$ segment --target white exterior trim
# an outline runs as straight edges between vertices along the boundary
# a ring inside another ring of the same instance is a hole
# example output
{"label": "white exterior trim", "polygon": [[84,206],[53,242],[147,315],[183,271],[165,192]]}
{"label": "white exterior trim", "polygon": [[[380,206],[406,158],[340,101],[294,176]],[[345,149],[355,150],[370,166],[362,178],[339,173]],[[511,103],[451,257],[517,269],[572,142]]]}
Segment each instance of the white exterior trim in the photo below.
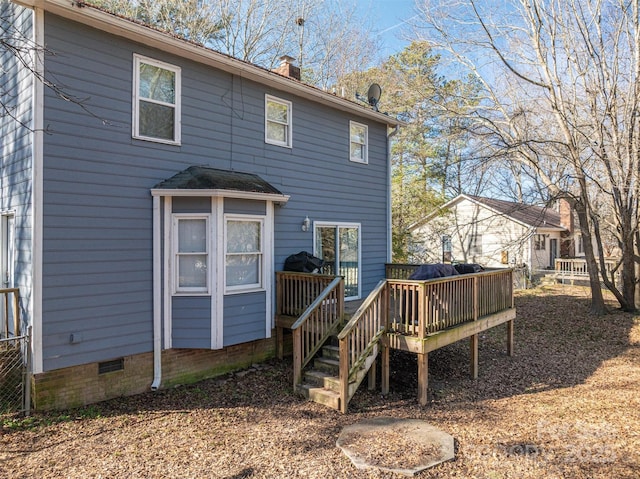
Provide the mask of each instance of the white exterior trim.
{"label": "white exterior trim", "polygon": [[291,93],[325,105],[391,126],[401,125],[405,123],[341,97],[292,79],[190,42],[183,40],[171,35],[105,12],[83,3],[79,4],[68,0],[12,0],[16,3],[31,7],[40,7],[47,11],[109,33],[158,49],[162,51],[201,63],[261,84]]}
{"label": "white exterior trim", "polygon": [[271,201],[277,203],[286,203],[290,197],[289,195],[266,193],[240,191],[236,190],[214,189],[151,189],[152,196],[162,196],[201,197],[216,197],[267,201]]}
{"label": "white exterior trim", "polygon": [[[32,254],[31,287],[32,291],[30,306],[32,313],[32,350],[33,354],[32,371],[35,375],[44,371],[43,357],[43,317],[43,291],[42,279],[43,247],[43,179],[44,103],[44,84],[33,75],[33,114],[32,189],[32,242],[31,246]],[[44,11],[39,8],[34,8],[34,41],[36,46],[44,46]],[[34,68],[40,78],[44,76],[44,59],[41,54],[36,54]]]}
{"label": "white exterior trim", "polygon": [[161,228],[161,197],[154,197],[153,200],[153,271],[153,351],[154,373],[151,389],[156,390],[160,387],[161,381],[162,332],[162,293],[161,289],[162,267]]}
{"label": "white exterior trim", "polygon": [[265,321],[266,327],[265,338],[271,338],[271,332],[274,326],[273,303],[275,291],[273,287],[273,280],[275,268],[274,251],[274,247],[275,243],[274,238],[274,206],[272,202],[266,202],[266,213],[264,229],[263,233],[265,242],[264,247],[264,287],[266,291],[265,299],[266,303],[265,305],[266,315]]}
{"label": "white exterior trim", "polygon": [[212,232],[211,237],[213,242],[212,251],[212,272],[211,316],[211,349],[223,349],[224,333],[224,285],[221,278],[223,265],[220,258],[224,258],[224,198],[218,196],[211,199],[211,207],[212,217],[211,224]]}
{"label": "white exterior trim", "polygon": [[[368,130],[368,125],[351,120],[349,123],[349,159],[351,162],[363,164],[368,164],[368,151],[369,147]],[[353,141],[351,137],[351,130],[353,126],[360,127],[364,129],[364,158],[355,157],[351,155],[351,143],[357,143]]]}
{"label": "white exterior trim", "polygon": [[172,274],[171,241],[171,232],[170,232],[172,205],[172,198],[168,197],[164,199],[164,226],[163,230],[164,258],[163,270],[164,274],[163,288],[164,294],[164,348],[169,350],[172,346],[172,306],[171,283]]}
{"label": "white exterior trim", "polygon": [[[265,93],[264,123],[265,133],[265,143],[288,148],[292,148],[292,131],[293,127],[292,108],[292,102],[284,99],[273,96]],[[285,123],[276,122],[273,120],[269,120],[268,115],[268,106],[269,102],[275,103],[286,106],[287,110],[287,122]],[[283,142],[271,139],[268,136],[268,125],[269,121],[277,123],[286,127],[286,140]]]}
{"label": "white exterior trim", "polygon": [[[132,102],[132,138],[140,140],[148,141],[172,145],[181,145],[181,68],[177,66],[160,61],[134,53],[133,58]],[[167,106],[174,109],[174,125],[173,140],[146,136],[139,133],[140,120],[139,113],[140,99],[139,95],[140,79],[140,65],[142,63],[160,68],[161,69],[173,72],[175,76],[174,91],[174,104],[145,99],[145,101],[155,104]]]}
{"label": "white exterior trim", "polygon": [[[170,289],[172,296],[208,296],[212,293],[211,278],[212,265],[211,264],[211,244],[212,240],[210,232],[211,213],[171,213],[171,224],[170,228],[171,232],[171,259],[173,266],[173,270],[171,276],[171,285]],[[188,287],[180,288],[178,279],[179,267],[176,260],[178,255],[179,233],[178,222],[182,219],[201,219],[205,220],[205,225],[206,237],[205,242],[207,261],[206,285],[204,288],[200,287]]]}
{"label": "white exterior trim", "polygon": [[[317,228],[320,227],[357,228],[358,232],[358,289],[357,296],[353,296],[345,297],[346,300],[360,299],[362,296],[362,228],[361,223],[353,222],[342,222],[320,221],[314,221],[313,226],[313,250],[315,255],[317,251],[317,246],[316,242],[317,236]],[[336,266],[338,266],[340,258],[338,248],[336,248],[336,258],[337,262]]]}

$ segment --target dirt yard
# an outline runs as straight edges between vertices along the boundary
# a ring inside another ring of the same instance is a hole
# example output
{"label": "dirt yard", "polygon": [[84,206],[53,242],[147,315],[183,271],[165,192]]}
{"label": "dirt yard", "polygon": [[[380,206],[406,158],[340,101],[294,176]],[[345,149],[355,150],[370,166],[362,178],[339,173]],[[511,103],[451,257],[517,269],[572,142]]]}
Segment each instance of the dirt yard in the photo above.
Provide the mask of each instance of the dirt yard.
{"label": "dirt yard", "polygon": [[[545,287],[517,294],[515,357],[507,357],[505,326],[484,333],[480,341],[480,376],[475,381],[468,378],[469,356],[467,340],[430,354],[430,404],[425,408],[416,405],[417,367],[412,355],[392,354],[391,394],[384,397],[363,387],[352,400],[347,416],[291,395],[291,361],[274,361],[231,375],[189,386],[106,402],[81,409],[19,419],[1,418],[0,443],[0,478],[393,478],[393,473],[356,469],[334,444],[343,426],[379,415],[422,419],[452,435],[457,443],[456,459],[419,474],[419,478],[590,478],[640,478],[640,317],[615,311],[605,317],[588,316],[588,290],[575,287]],[[413,450],[375,441],[371,446],[379,449],[381,460],[397,465],[410,460]]]}

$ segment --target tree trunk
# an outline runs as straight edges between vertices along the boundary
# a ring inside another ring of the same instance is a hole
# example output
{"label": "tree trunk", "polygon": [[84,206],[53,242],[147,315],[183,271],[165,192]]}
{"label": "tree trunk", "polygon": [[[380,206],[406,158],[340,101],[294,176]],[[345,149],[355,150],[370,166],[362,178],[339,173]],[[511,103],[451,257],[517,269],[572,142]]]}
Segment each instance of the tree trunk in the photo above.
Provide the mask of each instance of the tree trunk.
{"label": "tree trunk", "polygon": [[597,261],[595,257],[591,232],[589,225],[589,219],[585,205],[582,201],[575,202],[575,208],[578,218],[582,235],[591,292],[591,300],[590,313],[598,315],[605,315],[607,312],[600,284],[600,278]]}

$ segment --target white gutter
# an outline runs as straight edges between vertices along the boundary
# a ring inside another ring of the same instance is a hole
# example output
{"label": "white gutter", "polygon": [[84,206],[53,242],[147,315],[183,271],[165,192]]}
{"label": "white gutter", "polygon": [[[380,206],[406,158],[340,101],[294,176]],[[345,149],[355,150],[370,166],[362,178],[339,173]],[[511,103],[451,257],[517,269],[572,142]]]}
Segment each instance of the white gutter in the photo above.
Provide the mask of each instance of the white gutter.
{"label": "white gutter", "polygon": [[161,280],[162,274],[161,251],[161,224],[160,197],[154,195],[153,200],[153,355],[154,375],[151,390],[155,391],[160,387],[161,381],[162,330],[162,301]]}
{"label": "white gutter", "polygon": [[185,197],[189,196],[198,197],[219,197],[243,199],[254,200],[269,201],[281,204],[288,202],[290,196],[281,194],[265,193],[223,189],[171,189],[155,188],[150,190],[153,197],[178,196]]}
{"label": "white gutter", "polygon": [[189,59],[268,86],[300,96],[319,103],[391,126],[396,126],[403,123],[385,114],[309,85],[262,68],[247,62],[228,56],[205,47],[179,38],[175,36],[98,9],[82,2],[69,0],[11,0],[15,3],[30,7],[39,7],[49,12],[112,34],[117,35],[180,57]]}
{"label": "white gutter", "polygon": [[387,173],[387,196],[386,200],[387,204],[387,245],[387,263],[392,263],[392,194],[391,190],[392,186],[392,172],[391,149],[391,138],[395,136],[399,131],[399,124],[396,124],[394,130],[387,134],[387,160],[388,164]]}

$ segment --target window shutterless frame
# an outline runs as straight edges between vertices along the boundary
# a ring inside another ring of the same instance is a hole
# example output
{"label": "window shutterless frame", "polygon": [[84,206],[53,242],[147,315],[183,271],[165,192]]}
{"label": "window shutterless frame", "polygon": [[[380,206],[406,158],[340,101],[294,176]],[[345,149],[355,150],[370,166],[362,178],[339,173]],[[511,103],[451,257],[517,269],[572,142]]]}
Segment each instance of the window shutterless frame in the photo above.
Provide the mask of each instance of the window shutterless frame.
{"label": "window shutterless frame", "polygon": [[176,66],[134,54],[133,59],[132,138],[168,144],[177,145],[181,144],[181,68]]}
{"label": "window shutterless frame", "polygon": [[363,124],[351,121],[349,123],[349,134],[350,142],[349,149],[350,161],[367,164],[368,162],[368,126]]}
{"label": "window shutterless frame", "polygon": [[172,267],[173,295],[207,295],[211,293],[210,215],[182,213],[184,214],[172,214]]}
{"label": "window shutterless frame", "polygon": [[225,294],[244,293],[264,290],[265,253],[264,249],[265,241],[265,217],[256,215],[225,214],[224,219],[224,276]]}
{"label": "window shutterless frame", "polygon": [[292,102],[268,95],[265,95],[265,143],[291,148],[292,146]]}

